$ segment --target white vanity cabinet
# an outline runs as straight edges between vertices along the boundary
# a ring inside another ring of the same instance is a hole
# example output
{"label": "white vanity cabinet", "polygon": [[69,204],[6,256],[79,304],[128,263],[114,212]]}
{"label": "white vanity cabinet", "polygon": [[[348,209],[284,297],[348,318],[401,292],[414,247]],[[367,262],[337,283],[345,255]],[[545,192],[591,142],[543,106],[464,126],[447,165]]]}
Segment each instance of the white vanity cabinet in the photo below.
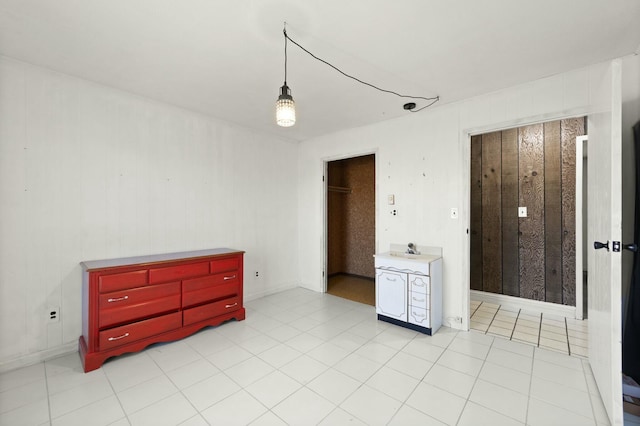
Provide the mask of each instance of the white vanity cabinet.
{"label": "white vanity cabinet", "polygon": [[379,320],[384,321],[431,335],[439,329],[442,323],[442,257],[437,254],[411,255],[395,252],[391,252],[375,255],[376,273],[376,311]]}

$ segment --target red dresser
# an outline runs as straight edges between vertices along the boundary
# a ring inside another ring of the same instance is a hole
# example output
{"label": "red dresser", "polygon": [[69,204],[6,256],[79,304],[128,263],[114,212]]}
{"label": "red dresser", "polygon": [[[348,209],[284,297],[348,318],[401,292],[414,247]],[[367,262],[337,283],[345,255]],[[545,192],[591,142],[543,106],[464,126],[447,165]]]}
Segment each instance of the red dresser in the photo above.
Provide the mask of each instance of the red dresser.
{"label": "red dresser", "polygon": [[82,301],[82,335],[79,340],[79,349],[85,372],[99,368],[107,358],[129,352],[140,351],[152,343],[169,341],[186,337],[204,327],[218,325],[230,319],[242,320],[246,317],[243,305],[243,251],[221,248],[217,249],[126,258],[82,262],[83,274]]}

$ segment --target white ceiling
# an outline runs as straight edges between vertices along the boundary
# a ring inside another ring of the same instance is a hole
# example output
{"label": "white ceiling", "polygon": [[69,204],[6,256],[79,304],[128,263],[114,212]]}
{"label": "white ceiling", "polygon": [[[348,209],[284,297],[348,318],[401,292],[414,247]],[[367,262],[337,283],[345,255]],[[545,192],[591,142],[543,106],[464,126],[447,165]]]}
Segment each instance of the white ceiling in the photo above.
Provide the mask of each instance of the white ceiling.
{"label": "white ceiling", "polygon": [[418,96],[440,96],[443,104],[636,52],[640,46],[640,0],[625,0],[297,0],[0,0],[0,54],[210,115],[263,132],[298,141],[407,114],[401,107],[407,100],[379,92],[345,78],[289,43],[288,82],[297,106],[298,121],[293,128],[279,128],[274,121],[274,105],[284,78],[284,54],[283,21],[287,22],[288,35],[319,56],[362,79],[387,89]]}

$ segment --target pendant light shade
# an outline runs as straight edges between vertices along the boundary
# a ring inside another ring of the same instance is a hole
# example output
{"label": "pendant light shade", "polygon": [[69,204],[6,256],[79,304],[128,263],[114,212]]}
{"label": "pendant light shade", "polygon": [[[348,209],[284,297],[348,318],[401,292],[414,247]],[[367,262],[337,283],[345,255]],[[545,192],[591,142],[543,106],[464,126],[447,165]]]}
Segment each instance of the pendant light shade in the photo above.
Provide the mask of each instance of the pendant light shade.
{"label": "pendant light shade", "polygon": [[284,40],[284,84],[280,88],[280,93],[276,105],[276,120],[278,126],[285,127],[290,127],[294,125],[296,121],[295,103],[291,95],[291,91],[287,84],[287,43],[286,22],[283,30]]}
{"label": "pendant light shade", "polygon": [[296,120],[295,103],[291,95],[290,88],[285,84],[280,89],[280,94],[276,104],[276,120],[278,125],[282,127],[290,127],[294,125]]}

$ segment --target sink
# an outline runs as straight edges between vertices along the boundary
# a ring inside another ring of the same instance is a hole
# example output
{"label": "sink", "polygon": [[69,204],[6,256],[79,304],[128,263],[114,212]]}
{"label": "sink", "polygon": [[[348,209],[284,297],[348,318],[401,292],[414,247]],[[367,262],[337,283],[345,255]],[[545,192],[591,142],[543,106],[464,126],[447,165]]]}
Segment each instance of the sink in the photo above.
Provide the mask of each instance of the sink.
{"label": "sink", "polygon": [[411,273],[416,274],[429,275],[429,264],[442,256],[437,255],[423,254],[410,254],[399,252],[386,252],[374,255],[375,259],[375,267],[379,269],[384,269],[399,272]]}
{"label": "sink", "polygon": [[391,256],[400,257],[411,259],[418,259],[423,256],[419,254],[415,254],[396,252],[389,252],[390,257]]}
{"label": "sink", "polygon": [[429,267],[430,263],[442,257],[442,249],[438,247],[432,247],[420,246],[421,254],[414,254],[406,253],[407,244],[391,244],[389,251],[374,255],[376,268],[392,270],[393,271],[429,275]]}

